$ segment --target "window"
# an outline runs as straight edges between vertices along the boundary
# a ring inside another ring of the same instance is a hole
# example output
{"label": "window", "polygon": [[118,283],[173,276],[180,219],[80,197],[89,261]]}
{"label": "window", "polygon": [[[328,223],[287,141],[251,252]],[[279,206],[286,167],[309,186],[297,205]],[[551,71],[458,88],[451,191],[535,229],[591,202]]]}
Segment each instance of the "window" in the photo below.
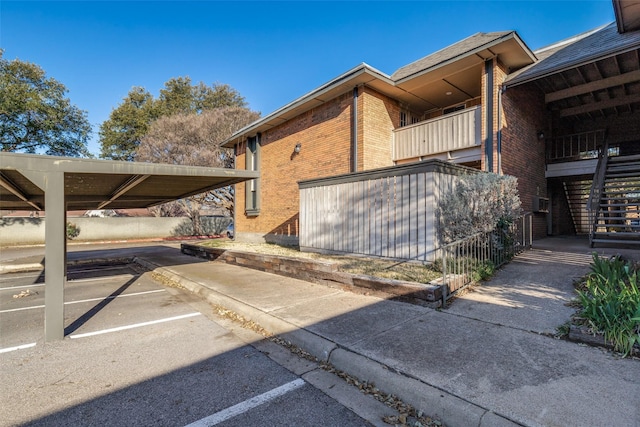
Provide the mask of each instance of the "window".
{"label": "window", "polygon": [[[260,177],[247,182],[245,185],[245,212],[247,216],[257,216],[260,211]],[[247,139],[245,156],[246,160],[246,170],[259,171],[260,159],[260,133],[255,136]]]}
{"label": "window", "polygon": [[415,116],[404,111],[401,111],[399,115],[400,121],[399,126],[401,127],[406,126],[410,124],[414,124],[420,121],[418,117]]}
{"label": "window", "polygon": [[400,112],[400,127],[406,126],[408,124],[407,119],[407,114],[404,112]]}

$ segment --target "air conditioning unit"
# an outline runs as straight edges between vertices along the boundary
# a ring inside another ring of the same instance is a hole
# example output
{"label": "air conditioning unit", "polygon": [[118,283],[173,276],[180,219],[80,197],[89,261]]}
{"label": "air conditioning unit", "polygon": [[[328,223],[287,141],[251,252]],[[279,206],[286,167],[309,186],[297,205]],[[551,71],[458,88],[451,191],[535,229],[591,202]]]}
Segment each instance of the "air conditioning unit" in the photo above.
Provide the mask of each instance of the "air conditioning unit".
{"label": "air conditioning unit", "polygon": [[549,199],[543,197],[535,196],[533,197],[532,206],[532,211],[535,213],[548,213],[549,211]]}

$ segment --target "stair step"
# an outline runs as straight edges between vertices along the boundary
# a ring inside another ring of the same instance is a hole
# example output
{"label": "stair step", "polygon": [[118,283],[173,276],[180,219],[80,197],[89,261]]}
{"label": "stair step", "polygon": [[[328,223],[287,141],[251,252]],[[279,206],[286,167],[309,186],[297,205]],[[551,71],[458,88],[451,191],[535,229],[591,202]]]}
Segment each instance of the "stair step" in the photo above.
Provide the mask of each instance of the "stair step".
{"label": "stair step", "polygon": [[609,187],[611,188],[605,188],[603,192],[603,194],[608,195],[617,195],[636,194],[640,194],[640,190],[636,187],[622,188],[618,188],[620,187],[615,188]]}
{"label": "stair step", "polygon": [[[623,203],[600,203],[600,207],[604,208],[621,207],[636,207],[640,206],[640,202],[627,202]],[[629,209],[624,210],[629,212]],[[621,200],[619,199],[614,199],[617,200]]]}
{"label": "stair step", "polygon": [[[616,231],[616,233],[625,233],[640,234],[640,227],[635,227],[625,224],[598,223],[597,223],[596,227],[596,231],[599,229],[619,229],[632,230],[630,231]],[[604,231],[599,231],[602,232]]]}
{"label": "stair step", "polygon": [[[600,199],[600,206],[606,207],[607,206],[636,206],[640,203],[639,202],[631,201],[632,200],[639,200],[635,198],[628,199],[625,197],[603,197],[601,198]],[[614,201],[618,202],[626,200],[628,201],[625,203],[606,203],[609,201]]]}
{"label": "stair step", "polygon": [[610,238],[608,239],[615,238],[621,240],[636,240],[640,241],[640,233],[634,232],[613,232],[615,233],[607,232],[597,232],[593,235],[597,238]]}
{"label": "stair step", "polygon": [[640,154],[638,155],[617,156],[609,157],[608,162],[619,163],[619,162],[634,161],[640,161]]}
{"label": "stair step", "polygon": [[640,245],[640,239],[637,240],[613,239],[594,238],[591,240],[592,244],[598,243],[625,244]]}
{"label": "stair step", "polygon": [[639,173],[637,170],[630,172],[623,172],[607,171],[606,178],[607,181],[611,178],[623,178],[621,177],[630,178],[637,178],[639,174]]}
{"label": "stair step", "polygon": [[636,171],[640,169],[640,162],[626,162],[628,163],[609,164],[607,168],[607,174],[611,171],[615,171],[630,170]]}

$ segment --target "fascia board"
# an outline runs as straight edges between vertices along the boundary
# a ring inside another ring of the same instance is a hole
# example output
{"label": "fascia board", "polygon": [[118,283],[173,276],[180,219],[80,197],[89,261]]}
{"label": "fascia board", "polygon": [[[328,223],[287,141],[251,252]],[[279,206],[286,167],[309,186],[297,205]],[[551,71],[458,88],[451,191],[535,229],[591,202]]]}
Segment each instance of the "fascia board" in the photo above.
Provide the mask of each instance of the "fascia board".
{"label": "fascia board", "polygon": [[364,62],[323,85],[300,97],[260,119],[235,132],[231,137],[224,141],[221,145],[227,147],[232,147],[235,140],[255,131],[263,125],[294,109],[302,106],[306,103],[321,96],[335,88],[357,79],[363,75],[371,76],[372,79],[378,79],[393,86],[394,84],[389,75],[386,74],[365,63]]}
{"label": "fascia board", "polygon": [[452,64],[462,59],[476,54],[483,51],[491,48],[510,39],[515,39],[523,49],[527,55],[531,58],[532,62],[536,62],[536,58],[533,53],[520,38],[515,31],[512,31],[492,41],[460,54],[448,59],[428,68],[407,76],[395,81],[395,85],[399,85],[407,81]]}

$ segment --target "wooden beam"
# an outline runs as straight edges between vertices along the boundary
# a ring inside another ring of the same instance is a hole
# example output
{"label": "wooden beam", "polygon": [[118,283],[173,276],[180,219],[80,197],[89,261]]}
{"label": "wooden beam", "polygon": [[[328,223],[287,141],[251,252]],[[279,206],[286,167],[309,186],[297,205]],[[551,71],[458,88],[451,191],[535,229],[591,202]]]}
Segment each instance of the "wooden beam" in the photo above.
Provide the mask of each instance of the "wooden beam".
{"label": "wooden beam", "polygon": [[603,79],[557,91],[545,95],[545,102],[548,103],[587,93],[612,87],[619,86],[629,83],[640,81],[640,70],[636,70],[627,73]]}
{"label": "wooden beam", "polygon": [[614,98],[603,101],[591,103],[575,107],[560,110],[559,117],[567,117],[603,109],[616,107],[621,105],[640,102],[640,94],[633,94],[625,96]]}

